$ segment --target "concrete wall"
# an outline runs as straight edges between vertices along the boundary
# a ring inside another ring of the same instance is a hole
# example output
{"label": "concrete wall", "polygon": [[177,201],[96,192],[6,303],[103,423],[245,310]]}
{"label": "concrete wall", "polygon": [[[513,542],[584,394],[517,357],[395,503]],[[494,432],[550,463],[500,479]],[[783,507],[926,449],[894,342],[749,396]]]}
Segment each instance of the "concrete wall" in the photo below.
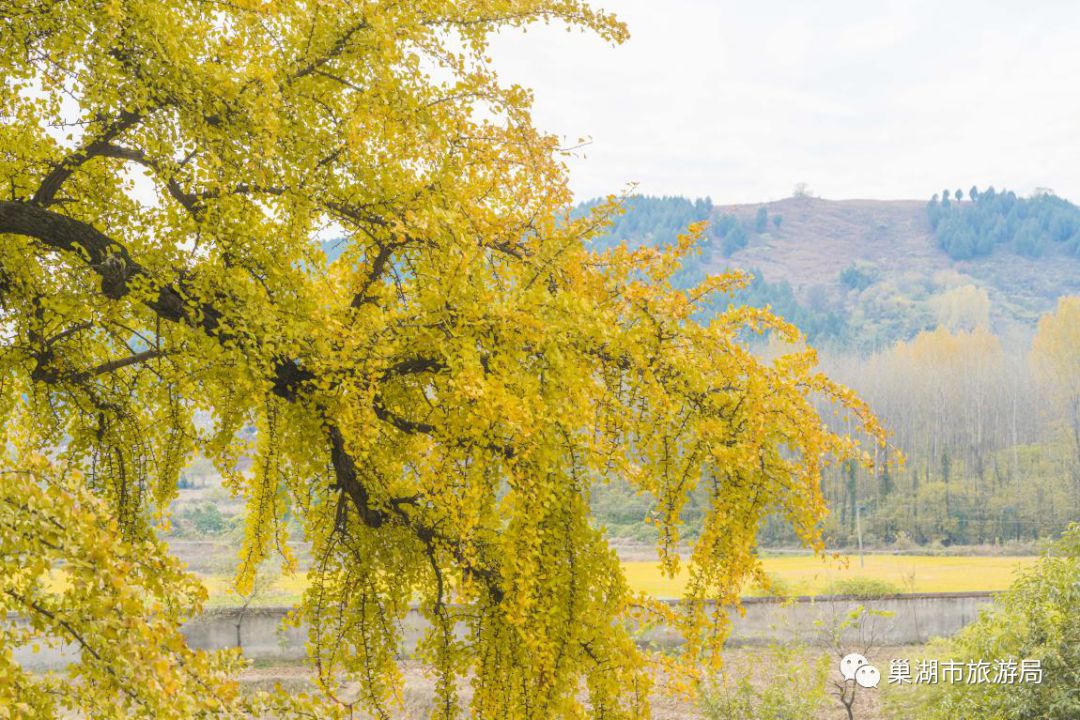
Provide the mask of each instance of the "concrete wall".
{"label": "concrete wall", "polygon": [[[841,634],[841,641],[846,644],[903,645],[922,643],[933,637],[950,637],[977,618],[979,609],[993,603],[992,593],[923,593],[888,596],[871,600],[862,600],[849,596],[798,597],[786,602],[771,598],[747,598],[743,600],[745,613],[740,616],[736,610],[728,609],[731,627],[728,645],[745,645],[766,644],[773,641],[800,640],[810,643],[824,641],[826,635],[842,626],[852,611],[861,606],[866,609],[858,622],[850,623]],[[648,638],[662,645],[676,645],[680,640],[667,630],[659,629]]]}
{"label": "concrete wall", "polygon": [[302,659],[306,655],[307,627],[297,627],[285,621],[291,609],[278,607],[252,608],[242,611],[234,608],[209,610],[185,625],[182,631],[191,646],[200,649],[222,649],[240,646],[246,655],[253,658],[292,660]]}
{"label": "concrete wall", "polygon": [[[928,593],[889,596],[872,600],[860,600],[847,596],[801,597],[785,602],[770,598],[748,598],[744,600],[744,615],[730,609],[731,631],[728,643],[732,645],[749,645],[796,639],[811,643],[824,642],[831,630],[839,627],[856,607],[861,606],[875,613],[864,613],[860,622],[851,624],[842,634],[841,643],[852,645],[898,645],[922,643],[932,637],[949,637],[977,618],[979,609],[993,602],[991,593]],[[242,612],[237,609],[210,610],[185,625],[183,631],[193,648],[218,649],[236,647],[239,632],[240,645],[247,657],[266,660],[295,660],[304,658],[307,628],[283,624],[290,608],[252,608]],[[28,668],[45,669],[61,667],[77,656],[77,648],[42,648],[37,654],[24,647],[15,651],[16,660]],[[412,652],[427,623],[414,609],[405,619],[403,630],[403,653]],[[661,647],[675,647],[681,640],[663,627],[646,632],[639,641]],[[12,615],[7,622],[22,622]]]}

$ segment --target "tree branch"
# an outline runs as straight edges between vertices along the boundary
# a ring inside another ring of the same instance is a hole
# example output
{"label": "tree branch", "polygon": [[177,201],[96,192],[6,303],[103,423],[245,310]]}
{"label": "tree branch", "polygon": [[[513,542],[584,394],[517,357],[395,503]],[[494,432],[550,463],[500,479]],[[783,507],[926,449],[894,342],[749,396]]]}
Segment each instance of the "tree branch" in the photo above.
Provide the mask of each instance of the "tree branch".
{"label": "tree branch", "polygon": [[85,370],[69,373],[62,373],[46,366],[39,365],[32,373],[32,378],[38,381],[52,383],[59,381],[67,381],[77,383],[81,383],[100,375],[111,373],[129,366],[139,364],[166,355],[163,351],[152,349],[133,354],[126,357],[115,359]]}
{"label": "tree branch", "polygon": [[[78,255],[101,277],[102,294],[111,299],[121,299],[129,294],[131,281],[140,276],[153,286],[157,284],[147,270],[133,260],[125,247],[87,223],[27,203],[0,201],[0,234],[7,233],[35,238],[48,247]],[[222,327],[225,312],[210,303],[189,300],[181,287],[173,283],[159,286],[157,293],[141,301],[164,320],[185,324],[203,331],[223,344],[237,340],[236,336]],[[297,399],[300,386],[313,378],[312,374],[290,358],[277,358],[274,363],[272,392],[290,402]]]}
{"label": "tree branch", "polygon": [[46,207],[52,204],[56,194],[69,177],[81,166],[90,159],[101,155],[103,150],[111,141],[136,124],[142,119],[140,114],[125,111],[112,123],[104,131],[100,136],[74,152],[54,167],[42,182],[31,201],[35,206]]}
{"label": "tree branch", "polygon": [[311,61],[288,77],[290,82],[308,76],[321,68],[329,62],[339,56],[344,51],[355,34],[369,27],[365,19],[345,30],[332,45],[325,54]]}
{"label": "tree branch", "polygon": [[[130,293],[130,280],[136,277],[151,279],[149,272],[131,258],[126,248],[89,224],[27,203],[0,201],[0,234],[14,234],[35,238],[48,247],[77,254],[101,277],[103,294],[112,299],[121,299]],[[450,546],[453,556],[472,574],[483,579],[496,603],[504,596],[496,569],[474,566],[458,539],[447,537],[411,517],[405,510],[406,503],[390,503],[388,510],[373,506],[369,493],[360,480],[355,460],[346,449],[344,437],[337,425],[327,420],[325,425],[330,447],[336,487],[348,496],[366,525],[375,529],[391,521],[409,528],[422,540],[438,537]],[[156,296],[142,302],[161,318],[198,328],[223,343],[237,338],[221,329],[222,311],[210,304],[189,302],[182,291],[170,283],[160,287]],[[290,402],[302,402],[308,399],[301,391],[315,376],[292,358],[278,358],[274,364],[272,393]],[[432,434],[437,430],[434,426],[398,417],[385,408],[377,395],[374,409],[377,417],[405,432]],[[387,373],[399,375],[442,370],[445,365],[434,359],[414,358],[402,361],[388,369]],[[509,446],[489,446],[510,459],[515,451]],[[323,406],[316,405],[317,412],[326,420],[329,414]],[[113,363],[137,361],[125,359]]]}

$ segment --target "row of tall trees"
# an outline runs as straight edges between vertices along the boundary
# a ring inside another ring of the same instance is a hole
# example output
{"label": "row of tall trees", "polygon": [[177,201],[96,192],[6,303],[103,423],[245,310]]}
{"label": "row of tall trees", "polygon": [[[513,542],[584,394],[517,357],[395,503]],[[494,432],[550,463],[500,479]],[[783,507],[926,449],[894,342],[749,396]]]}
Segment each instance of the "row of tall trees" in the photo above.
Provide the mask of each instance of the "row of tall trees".
{"label": "row of tall trees", "polygon": [[[854,542],[858,515],[868,541],[887,543],[907,538],[914,542],[978,543],[1035,538],[1058,533],[1080,506],[1080,371],[1068,348],[1080,348],[1076,298],[1063,298],[1057,310],[1044,316],[1032,345],[1008,348],[989,330],[991,301],[986,289],[967,284],[936,291],[919,314],[910,303],[898,305],[869,297],[857,313],[828,297],[799,299],[787,281],[770,281],[755,269],[746,287],[702,301],[695,316],[703,321],[725,310],[730,303],[770,308],[800,329],[812,346],[830,348],[827,365],[844,382],[868,399],[893,433],[893,451],[878,458],[877,469],[870,473],[851,464],[833,469],[824,486],[833,513],[826,524],[832,542]],[[1066,243],[1080,227],[1080,209],[1046,191],[1024,199],[1012,192],[948,190],[930,201],[930,214],[943,247],[957,258],[985,254],[1000,246],[1020,253],[1048,243]],[[711,214],[711,222],[699,244],[700,254],[685,257],[672,282],[691,287],[724,263],[718,259],[781,218],[762,207],[752,221],[717,212],[708,199],[632,197],[607,234],[593,242],[598,248],[672,245],[688,223]],[[594,506],[602,522],[615,533],[644,538],[656,533],[640,520],[648,501],[614,484],[595,494]],[[839,273],[838,284],[849,293],[862,293],[879,282],[881,272],[871,264],[853,262]],[[790,544],[797,540],[786,523],[766,521],[761,536],[766,543]],[[691,536],[701,514],[692,497],[683,510]],[[963,245],[970,234],[976,245]]]}
{"label": "row of tall trees", "polygon": [[[873,469],[847,461],[824,475],[822,489],[831,512],[824,524],[826,540],[834,546],[854,546],[861,526],[864,541],[870,545],[915,544],[986,544],[1032,541],[1059,535],[1070,522],[1080,519],[1080,297],[1062,297],[1055,310],[1043,316],[1031,343],[1024,347],[1008,347],[982,324],[970,329],[945,325],[868,357],[847,353],[827,354],[822,360],[827,372],[863,396],[890,431],[890,448],[878,452]],[[641,540],[655,537],[655,530],[640,520],[650,513],[650,500],[616,483],[597,492],[592,501],[598,518],[611,533]],[[797,539],[780,516],[765,519],[758,536],[765,546],[792,545]],[[708,506],[703,497],[692,496],[682,510],[687,537],[694,537]],[[836,431],[849,431],[847,418],[822,412]],[[759,349],[766,357],[778,352],[772,346]]]}
{"label": "row of tall trees", "polygon": [[890,542],[907,537],[916,542],[981,543],[1042,537],[1059,533],[1069,521],[1080,517],[1080,297],[1065,297],[1041,320],[1030,348],[1007,348],[983,326],[967,332],[940,328],[865,359],[845,355],[826,358],[831,371],[866,398],[892,433],[893,456],[881,458],[871,473],[851,465],[837,469],[826,481],[825,491],[834,513],[827,523],[832,540],[842,543],[853,541],[859,510],[865,534],[870,541]]}

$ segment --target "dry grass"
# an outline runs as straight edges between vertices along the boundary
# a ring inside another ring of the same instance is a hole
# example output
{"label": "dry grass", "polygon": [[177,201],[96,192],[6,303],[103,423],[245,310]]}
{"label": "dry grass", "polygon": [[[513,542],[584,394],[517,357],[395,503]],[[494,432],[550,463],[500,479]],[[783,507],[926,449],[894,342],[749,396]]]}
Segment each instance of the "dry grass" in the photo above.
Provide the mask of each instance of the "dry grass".
{"label": "dry grass", "polygon": [[[813,595],[826,593],[831,584],[842,579],[864,578],[888,582],[901,592],[949,592],[1002,590],[1009,586],[1017,570],[1033,563],[1037,557],[951,557],[929,556],[867,555],[862,565],[857,557],[842,556],[838,559],[803,556],[764,557],[762,561],[765,571],[787,595]],[[681,573],[674,578],[667,578],[655,562],[632,561],[622,564],[633,589],[658,597],[679,597],[685,587],[686,573]],[[743,594],[750,595],[764,594],[761,589],[750,587]]]}

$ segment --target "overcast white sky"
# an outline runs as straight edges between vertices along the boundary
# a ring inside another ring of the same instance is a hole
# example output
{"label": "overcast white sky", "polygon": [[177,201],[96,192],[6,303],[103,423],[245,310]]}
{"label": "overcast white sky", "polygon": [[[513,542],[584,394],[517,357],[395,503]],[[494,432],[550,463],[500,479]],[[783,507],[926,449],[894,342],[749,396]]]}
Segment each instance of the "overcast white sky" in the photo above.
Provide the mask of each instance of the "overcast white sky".
{"label": "overcast white sky", "polygon": [[1080,200],[1080,3],[1075,0],[909,0],[893,2],[876,0],[608,0],[594,4],[616,12],[630,27],[631,39],[615,48],[590,35],[545,26],[497,37],[492,53],[502,78],[534,88],[536,124],[569,140],[588,135],[592,142],[572,164],[572,185],[580,199],[620,191],[631,181],[645,194],[710,195],[716,203],[764,201],[789,196],[796,182],[806,182],[814,194],[829,198],[925,198],[944,187],[1008,187],[1024,194],[1041,185],[1075,202]]}

